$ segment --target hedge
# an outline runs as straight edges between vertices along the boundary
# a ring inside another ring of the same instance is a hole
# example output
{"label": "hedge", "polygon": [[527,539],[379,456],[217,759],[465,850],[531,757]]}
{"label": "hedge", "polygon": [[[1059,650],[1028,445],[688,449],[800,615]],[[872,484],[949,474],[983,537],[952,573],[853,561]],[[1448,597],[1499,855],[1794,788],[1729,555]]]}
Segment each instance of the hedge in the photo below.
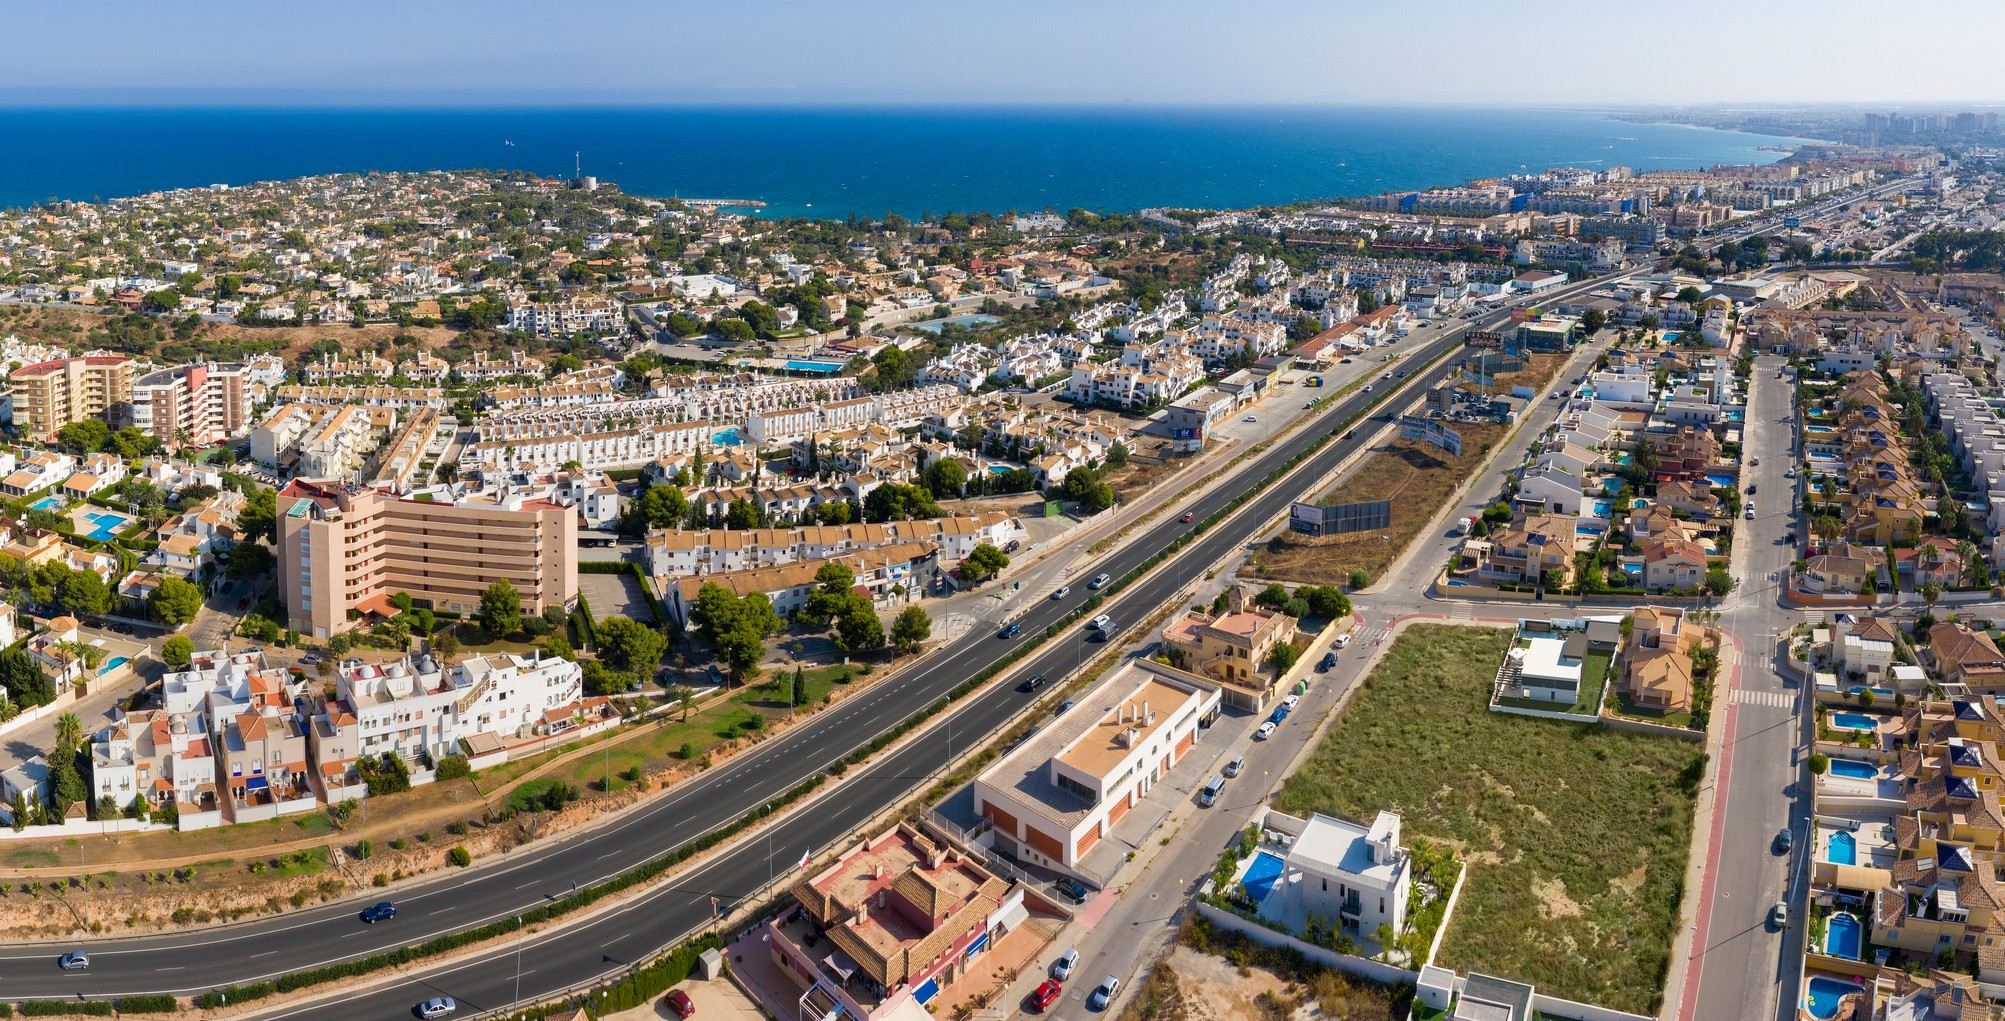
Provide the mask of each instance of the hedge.
{"label": "hedge", "polygon": [[178,1000],[173,996],[165,994],[136,994],[117,997],[114,1002],[119,1013],[176,1013],[180,1008]]}
{"label": "hedge", "polygon": [[580,561],[577,565],[578,574],[604,574],[609,575],[623,573],[626,569],[626,561]]}
{"label": "hedge", "polygon": [[594,999],[593,1014],[601,1017],[614,1012],[628,1010],[648,1005],[653,998],[686,979],[706,950],[724,948],[724,940],[714,932],[708,932],[683,943],[626,978],[600,991]]}
{"label": "hedge", "polygon": [[272,996],[278,991],[275,984],[271,982],[260,982],[242,986],[233,985],[203,993],[195,997],[192,1002],[195,1007],[205,1009],[213,1009],[233,1003],[241,1003]]}
{"label": "hedge", "polygon": [[553,920],[590,905],[603,898],[656,878],[675,866],[733,836],[819,788],[827,777],[820,773],[787,792],[763,804],[738,819],[616,877],[561,898],[509,918],[363,958],[285,974],[271,982],[202,993],[194,999],[196,1007],[213,1008],[227,1003],[239,1003],[369,974],[438,956],[484,941],[513,934],[521,927]]}
{"label": "hedge", "polygon": [[22,1004],[22,1016],[33,1017],[99,1016],[111,1017],[114,1013],[114,1004],[110,1001],[72,1000],[44,1000],[28,1000]]}

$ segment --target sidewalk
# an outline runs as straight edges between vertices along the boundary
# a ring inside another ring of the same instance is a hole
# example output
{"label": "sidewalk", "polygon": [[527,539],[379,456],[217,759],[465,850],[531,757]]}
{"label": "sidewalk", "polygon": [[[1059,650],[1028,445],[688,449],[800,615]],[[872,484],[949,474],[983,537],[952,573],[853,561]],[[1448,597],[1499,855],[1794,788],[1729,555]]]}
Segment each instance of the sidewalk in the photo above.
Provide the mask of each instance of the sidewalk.
{"label": "sidewalk", "polygon": [[1739,636],[1722,628],[1722,634],[1730,639],[1734,654],[1732,671],[1717,688],[1713,701],[1715,718],[1707,734],[1708,780],[1700,789],[1694,816],[1692,853],[1689,859],[1683,888],[1689,892],[1680,910],[1680,924],[1665,981],[1665,997],[1659,1017],[1667,1020],[1686,1021],[1694,1016],[1709,931],[1720,850],[1723,844],[1739,705],[1732,696],[1739,686],[1745,649]]}

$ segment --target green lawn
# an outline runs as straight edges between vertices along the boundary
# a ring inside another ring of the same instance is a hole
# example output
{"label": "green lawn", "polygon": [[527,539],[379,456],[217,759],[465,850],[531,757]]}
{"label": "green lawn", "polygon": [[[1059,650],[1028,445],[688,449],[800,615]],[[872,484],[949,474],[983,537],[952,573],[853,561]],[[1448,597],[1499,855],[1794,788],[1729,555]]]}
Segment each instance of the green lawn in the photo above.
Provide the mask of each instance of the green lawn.
{"label": "green lawn", "polygon": [[1591,650],[1583,661],[1582,678],[1573,712],[1591,716],[1597,714],[1604,686],[1610,675],[1611,661],[1610,653],[1595,650]]}
{"label": "green lawn", "polygon": [[1667,712],[1637,704],[1628,694],[1618,691],[1615,696],[1616,700],[1616,711],[1619,715],[1647,722],[1676,727],[1689,728],[1693,719],[1689,712]]}
{"label": "green lawn", "polygon": [[1284,812],[1318,811],[1364,820],[1383,808],[1403,813],[1407,833],[1451,845],[1471,864],[1441,952],[1440,964],[1526,980],[1555,995],[1637,1013],[1655,1013],[1667,964],[1692,827],[1693,794],[1703,757],[1697,744],[1490,712],[1488,688],[1512,637],[1508,631],[1420,624],[1405,631],[1367,680],[1365,688],[1301,773],[1289,779],[1279,801]]}

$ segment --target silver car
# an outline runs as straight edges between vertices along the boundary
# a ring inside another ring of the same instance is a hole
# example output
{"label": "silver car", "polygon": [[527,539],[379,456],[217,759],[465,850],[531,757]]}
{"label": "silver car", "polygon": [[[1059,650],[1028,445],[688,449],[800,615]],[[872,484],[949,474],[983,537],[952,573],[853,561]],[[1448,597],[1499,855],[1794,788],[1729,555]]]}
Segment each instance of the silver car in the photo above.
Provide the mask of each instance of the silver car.
{"label": "silver car", "polygon": [[1120,987],[1121,981],[1118,977],[1110,975],[1103,979],[1102,983],[1094,989],[1088,1000],[1089,1007],[1094,1010],[1106,1010],[1112,1002]]}

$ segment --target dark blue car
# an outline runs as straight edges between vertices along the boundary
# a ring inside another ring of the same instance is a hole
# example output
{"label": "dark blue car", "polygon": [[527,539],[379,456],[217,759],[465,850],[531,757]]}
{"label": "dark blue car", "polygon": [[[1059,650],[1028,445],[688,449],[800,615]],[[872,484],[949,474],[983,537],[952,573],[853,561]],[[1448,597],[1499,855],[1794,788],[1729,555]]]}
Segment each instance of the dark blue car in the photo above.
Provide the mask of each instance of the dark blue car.
{"label": "dark blue car", "polygon": [[1284,707],[1275,709],[1268,721],[1277,725],[1285,720],[1288,714],[1288,709]]}
{"label": "dark blue car", "polygon": [[1018,636],[1021,632],[1022,628],[1020,623],[1013,622],[1005,627],[1000,633],[999,637],[1003,639],[1012,639]]}
{"label": "dark blue car", "polygon": [[368,924],[391,919],[396,916],[396,908],[391,902],[385,901],[376,904],[364,910],[361,914],[361,919]]}

